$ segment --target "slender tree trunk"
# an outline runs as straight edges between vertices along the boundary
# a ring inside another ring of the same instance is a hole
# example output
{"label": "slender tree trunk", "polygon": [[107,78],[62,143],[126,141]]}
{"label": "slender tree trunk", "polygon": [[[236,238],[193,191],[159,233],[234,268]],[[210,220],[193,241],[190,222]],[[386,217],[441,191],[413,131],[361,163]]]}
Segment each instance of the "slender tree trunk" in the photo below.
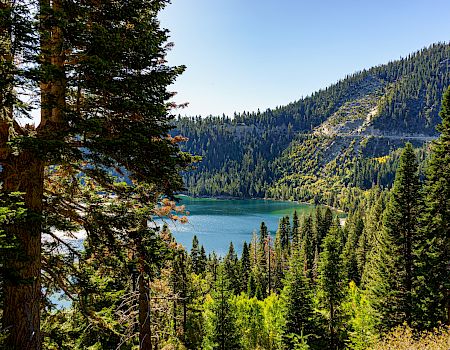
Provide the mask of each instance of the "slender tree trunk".
{"label": "slender tree trunk", "polygon": [[268,295],[272,294],[271,293],[271,256],[271,248],[270,237],[269,235],[267,243],[268,253]]}
{"label": "slender tree trunk", "polygon": [[336,348],[335,339],[334,320],[334,304],[332,303],[330,303],[330,322],[329,326],[330,330],[330,349],[334,350]]}
{"label": "slender tree trunk", "polygon": [[411,311],[413,306],[412,303],[412,266],[413,262],[412,251],[412,231],[407,232],[406,243],[406,294],[407,292],[406,298],[406,302],[405,315],[407,324],[411,326]]}
{"label": "slender tree trunk", "polygon": [[173,304],[173,319],[174,335],[178,334],[177,333],[177,305],[176,298],[174,295]]}
{"label": "slender tree trunk", "polygon": [[447,289],[446,293],[447,301],[447,321],[446,323],[449,327],[450,325],[450,289]]}
{"label": "slender tree trunk", "polygon": [[[138,304],[139,338],[139,350],[153,350],[151,327],[151,312],[150,295],[149,276],[146,267],[144,249],[142,239],[142,232],[139,230],[136,237],[136,251],[138,255],[138,259],[137,268],[139,272],[138,284],[139,296]],[[147,219],[143,219],[140,227],[143,229],[147,228]],[[157,347],[155,344],[155,350]]]}
{"label": "slender tree trunk", "polygon": [[150,302],[149,287],[147,279],[145,277],[145,272],[141,271],[138,284],[139,292],[139,350],[152,350],[151,329],[151,323],[150,325],[151,315]]}

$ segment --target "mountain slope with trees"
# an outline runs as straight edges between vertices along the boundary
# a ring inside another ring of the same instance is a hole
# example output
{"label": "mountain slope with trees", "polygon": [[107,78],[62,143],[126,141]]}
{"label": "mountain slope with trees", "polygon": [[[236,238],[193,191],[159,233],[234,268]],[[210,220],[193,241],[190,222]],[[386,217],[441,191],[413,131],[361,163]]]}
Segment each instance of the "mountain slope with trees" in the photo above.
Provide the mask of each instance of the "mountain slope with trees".
{"label": "mountain slope with trees", "polygon": [[[200,196],[268,197],[338,204],[342,198],[340,194],[349,185],[364,188],[377,184],[381,186],[391,186],[398,159],[397,149],[403,147],[408,140],[416,147],[424,149],[418,153],[426,153],[426,143],[436,137],[436,126],[439,120],[438,113],[444,89],[450,82],[450,46],[445,43],[438,43],[398,60],[353,74],[325,89],[285,106],[264,111],[235,113],[233,117],[221,116],[178,118],[175,131],[189,138],[184,150],[204,157],[196,171],[184,174],[189,194]],[[326,196],[321,196],[316,192],[326,192]],[[320,179],[326,179],[327,185],[323,183]]]}

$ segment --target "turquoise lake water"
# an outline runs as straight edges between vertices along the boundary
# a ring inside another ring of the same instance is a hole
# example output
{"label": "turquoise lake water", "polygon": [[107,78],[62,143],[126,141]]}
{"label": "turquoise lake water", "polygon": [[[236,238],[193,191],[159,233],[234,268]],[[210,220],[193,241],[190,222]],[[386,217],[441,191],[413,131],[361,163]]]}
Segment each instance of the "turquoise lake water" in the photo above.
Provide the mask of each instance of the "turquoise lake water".
{"label": "turquoise lake water", "polygon": [[190,223],[184,224],[167,222],[176,240],[190,251],[193,236],[197,234],[200,244],[204,246],[207,253],[214,251],[221,256],[225,255],[232,240],[236,250],[240,254],[244,241],[250,242],[254,231],[259,232],[259,228],[262,221],[266,223],[270,232],[274,235],[278,226],[278,222],[281,217],[288,215],[292,218],[293,211],[297,210],[299,216],[306,215],[314,210],[314,206],[310,205],[284,201],[259,200],[222,199],[200,198],[194,198],[183,196],[180,203],[186,206],[186,210],[190,212],[188,216]]}

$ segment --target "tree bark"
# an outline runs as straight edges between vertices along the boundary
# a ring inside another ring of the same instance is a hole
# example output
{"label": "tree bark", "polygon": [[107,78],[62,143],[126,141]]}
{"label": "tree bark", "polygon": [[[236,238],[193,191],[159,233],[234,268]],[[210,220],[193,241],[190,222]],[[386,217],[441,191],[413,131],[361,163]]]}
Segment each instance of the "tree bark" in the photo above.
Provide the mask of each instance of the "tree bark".
{"label": "tree bark", "polygon": [[[13,192],[23,192],[24,207],[28,210],[26,216],[22,221],[6,226],[5,230],[10,237],[15,237],[17,241],[17,249],[8,251],[4,256],[3,277],[4,308],[2,318],[2,330],[7,336],[5,340],[5,349],[18,350],[28,349],[37,350],[41,348],[39,313],[41,294],[40,288],[41,252],[41,228],[40,215],[42,211],[43,179],[43,164],[32,152],[25,150],[16,155],[12,153],[7,143],[12,139],[20,128],[14,121],[13,116],[12,94],[13,54],[11,50],[11,29],[3,25],[0,29],[2,76],[0,126],[0,158],[3,168],[1,172],[2,190],[7,194]],[[2,0],[0,4],[0,9],[7,12],[11,7],[11,0]]]}
{"label": "tree bark", "polygon": [[17,191],[24,192],[24,200],[27,211],[26,218],[20,222],[15,223],[6,228],[7,232],[17,238],[19,253],[7,254],[5,261],[4,295],[3,326],[7,333],[6,348],[12,350],[41,350],[40,327],[40,308],[41,292],[40,288],[41,252],[41,225],[40,216],[42,212],[43,180],[44,168],[43,163],[28,151],[24,151],[9,161],[4,170],[4,188],[6,193]]}
{"label": "tree bark", "polygon": [[[44,175],[45,160],[40,158],[31,148],[21,148],[16,155],[6,150],[2,173],[3,187],[5,193],[22,192],[27,213],[24,219],[5,228],[7,232],[17,238],[18,250],[5,256],[4,293],[3,327],[7,335],[5,343],[7,349],[14,350],[41,350],[40,321],[41,291],[41,242]],[[36,131],[36,136],[44,145],[46,140],[55,140],[55,131],[61,130],[65,100],[65,84],[63,42],[62,31],[55,20],[48,20],[49,16],[53,16],[62,10],[62,0],[40,0],[39,4],[40,8],[41,62],[44,71],[50,67],[51,74],[43,75],[48,77],[40,83],[41,95],[41,122]],[[5,121],[2,115],[1,126],[1,145],[11,138],[11,132],[7,132]],[[6,120],[8,128],[13,131],[14,122],[11,115],[11,120]],[[3,10],[8,1],[2,1],[1,5]]]}
{"label": "tree bark", "polygon": [[151,316],[149,288],[148,282],[145,277],[145,272],[141,271],[139,278],[139,329],[139,350],[152,350],[151,331],[151,323],[150,325]]}

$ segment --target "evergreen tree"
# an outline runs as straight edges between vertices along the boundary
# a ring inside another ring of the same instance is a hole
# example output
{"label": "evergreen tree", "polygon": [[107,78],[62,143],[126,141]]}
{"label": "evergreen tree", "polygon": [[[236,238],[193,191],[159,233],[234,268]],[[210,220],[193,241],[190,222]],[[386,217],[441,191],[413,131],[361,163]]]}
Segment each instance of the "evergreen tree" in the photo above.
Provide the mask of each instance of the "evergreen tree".
{"label": "evergreen tree", "polygon": [[243,247],[243,248],[240,265],[241,269],[240,274],[241,282],[242,284],[241,291],[246,291],[248,286],[249,276],[251,275],[250,256],[247,243],[245,241]]}
{"label": "evergreen tree", "polygon": [[358,241],[358,245],[356,253],[357,255],[358,270],[361,277],[361,282],[363,286],[371,279],[365,276],[369,267],[366,266],[369,259],[369,255],[372,255],[377,252],[371,251],[379,245],[380,233],[383,229],[383,215],[385,207],[383,197],[379,195],[374,204],[370,208],[365,223],[363,232]]}
{"label": "evergreen tree", "polygon": [[228,252],[225,258],[223,263],[224,267],[224,277],[231,283],[230,288],[234,291],[235,295],[239,293],[241,287],[239,281],[240,283],[240,271],[239,262],[236,251],[235,251],[233,243],[231,241]]}
{"label": "evergreen tree", "polygon": [[[22,220],[6,227],[8,234],[16,237],[21,250],[21,255],[9,254],[4,259],[4,287],[5,300],[2,318],[2,328],[9,330],[5,345],[10,349],[41,349],[40,328],[42,252],[41,247],[43,226],[46,221],[44,215],[44,183],[47,178],[49,166],[69,165],[75,178],[82,172],[94,179],[119,197],[131,195],[113,187],[115,179],[108,170],[116,168],[126,172],[133,184],[147,184],[152,191],[138,194],[143,203],[156,203],[159,194],[171,195],[183,187],[179,171],[190,161],[190,157],[179,151],[177,140],[167,136],[172,126],[171,106],[168,101],[172,95],[166,89],[182,71],[184,67],[169,67],[164,64],[168,34],[158,26],[157,14],[165,5],[165,1],[136,0],[129,2],[86,3],[82,6],[62,1],[16,2],[2,1],[1,6],[1,67],[2,114],[0,118],[0,149],[2,190],[6,193],[21,192],[28,215]],[[17,100],[24,88],[36,91],[40,98],[40,122],[38,126],[21,127],[14,118],[25,115],[27,104]]]}
{"label": "evergreen tree", "polygon": [[[374,311],[375,319],[377,320],[376,325],[379,331],[384,331],[390,328],[393,323],[391,320],[391,301],[397,300],[395,281],[392,280],[395,275],[395,254],[394,247],[391,236],[387,234],[386,230],[382,229],[374,234],[374,245],[367,255],[367,260],[364,271],[363,282],[365,289],[365,293]],[[393,321],[398,323],[398,320]]]}
{"label": "evergreen tree", "polygon": [[313,264],[312,265],[312,269],[311,276],[313,285],[314,284],[316,283],[318,279],[318,275],[319,271],[318,269],[319,263],[320,260],[318,247],[316,246],[315,248]]}
{"label": "evergreen tree", "polygon": [[328,321],[329,341],[328,348],[335,349],[339,347],[339,339],[338,335],[339,327],[341,322],[342,314],[340,307],[345,295],[344,292],[344,287],[341,255],[340,251],[341,243],[339,238],[341,235],[339,226],[333,225],[324,239],[322,246],[322,251],[320,254],[320,260],[318,268],[319,275],[318,280],[318,293],[321,307],[326,311]]}
{"label": "evergreen tree", "polygon": [[289,218],[288,216],[280,219],[278,228],[277,233],[276,233],[279,238],[280,244],[281,249],[285,252],[288,252],[290,240],[290,227]]}
{"label": "evergreen tree", "polygon": [[250,299],[256,295],[256,289],[257,287],[255,279],[253,275],[253,273],[251,273],[248,280],[247,287],[247,294]]}
{"label": "evergreen tree", "polygon": [[344,276],[349,282],[354,281],[358,286],[361,278],[361,276],[358,269],[357,252],[358,243],[363,232],[364,228],[364,224],[363,220],[359,211],[348,217],[346,222],[345,231],[347,237],[344,248],[342,254]]}
{"label": "evergreen tree", "polygon": [[314,242],[313,219],[311,215],[304,218],[301,228],[300,242],[301,246],[305,249],[306,255],[306,262],[309,272],[312,273],[312,266],[313,268],[315,249]]}
{"label": "evergreen tree", "polygon": [[202,245],[200,249],[200,255],[198,263],[199,271],[201,274],[205,272],[206,270],[207,261],[206,252],[204,246]]}
{"label": "evergreen tree", "polygon": [[286,301],[286,335],[288,336],[285,340],[288,348],[293,348],[292,337],[289,335],[302,335],[307,336],[311,335],[315,332],[315,328],[313,316],[313,311],[312,294],[307,276],[307,271],[305,271],[306,258],[304,249],[300,249],[300,247],[294,247],[293,253],[290,260],[290,265],[289,269],[286,273],[284,284],[285,285],[282,293]]}
{"label": "evergreen tree", "polygon": [[274,255],[273,280],[272,290],[277,293],[282,290],[283,286],[284,272],[286,263],[285,259],[286,255],[282,248],[281,239],[280,235],[278,233],[275,240]]}
{"label": "evergreen tree", "polygon": [[261,222],[260,229],[260,235],[259,242],[261,246],[264,246],[266,239],[268,235],[268,230],[266,224],[263,222]]}
{"label": "evergreen tree", "polygon": [[297,212],[295,209],[294,211],[292,225],[292,235],[291,239],[294,245],[297,241],[298,243],[298,239],[300,224]]}
{"label": "evergreen tree", "polygon": [[219,264],[219,258],[218,258],[216,253],[215,252],[211,252],[213,253],[209,254],[207,266],[207,271],[212,275],[213,279],[213,281],[216,281],[217,280]]}
{"label": "evergreen tree", "polygon": [[322,240],[324,239],[331,227],[333,222],[333,215],[329,207],[327,207],[324,212],[320,207],[316,207],[316,238],[315,240],[320,252],[321,250],[322,244]]}
{"label": "evergreen tree", "polygon": [[395,289],[396,298],[389,301],[389,306],[391,310],[389,317],[393,325],[400,324],[406,322],[411,325],[411,312],[413,308],[412,297],[413,277],[413,267],[415,260],[414,251],[417,239],[418,221],[418,216],[420,212],[419,178],[417,161],[411,144],[407,143],[402,153],[384,220],[384,226],[390,238],[394,261],[393,271],[393,275],[388,277],[392,279],[392,284]]}
{"label": "evergreen tree", "polygon": [[420,326],[428,328],[436,326],[437,322],[450,322],[450,221],[450,86],[444,94],[440,114],[442,121],[437,130],[441,133],[439,137],[432,145],[430,158],[426,170],[425,201],[426,205],[421,218],[422,231],[421,236],[422,243],[420,249],[419,282],[418,297],[421,314],[419,318]]}
{"label": "evergreen tree", "polygon": [[237,350],[241,349],[239,334],[236,325],[236,315],[233,305],[230,301],[232,294],[232,287],[230,286],[230,282],[227,278],[225,273],[220,268],[213,295],[212,314],[212,328],[209,334],[206,334],[204,342],[209,342],[214,350]]}
{"label": "evergreen tree", "polygon": [[323,214],[322,210],[320,206],[316,206],[315,215],[315,244],[319,246],[319,250],[320,248],[321,242],[324,237],[325,237],[326,233],[323,229]]}
{"label": "evergreen tree", "polygon": [[195,234],[192,241],[192,246],[190,255],[191,259],[192,266],[193,272],[197,273],[198,275],[200,272],[200,250],[198,238]]}

